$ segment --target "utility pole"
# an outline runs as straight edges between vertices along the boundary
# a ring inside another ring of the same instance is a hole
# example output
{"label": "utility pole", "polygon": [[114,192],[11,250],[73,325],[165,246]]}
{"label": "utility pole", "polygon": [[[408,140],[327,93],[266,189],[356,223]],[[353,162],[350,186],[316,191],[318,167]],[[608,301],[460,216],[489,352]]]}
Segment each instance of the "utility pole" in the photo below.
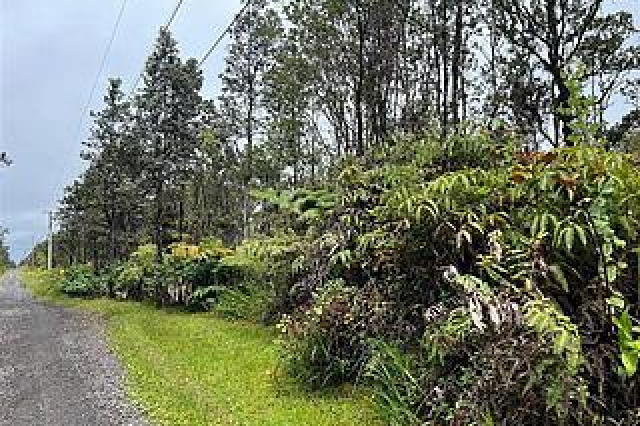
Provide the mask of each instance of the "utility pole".
{"label": "utility pole", "polygon": [[53,212],[49,210],[48,215],[48,268],[50,271],[53,267]]}
{"label": "utility pole", "polygon": [[35,265],[35,257],[36,245],[36,241],[35,236],[32,235],[32,242],[31,247],[32,247],[30,255],[30,263],[31,267],[34,267]]}

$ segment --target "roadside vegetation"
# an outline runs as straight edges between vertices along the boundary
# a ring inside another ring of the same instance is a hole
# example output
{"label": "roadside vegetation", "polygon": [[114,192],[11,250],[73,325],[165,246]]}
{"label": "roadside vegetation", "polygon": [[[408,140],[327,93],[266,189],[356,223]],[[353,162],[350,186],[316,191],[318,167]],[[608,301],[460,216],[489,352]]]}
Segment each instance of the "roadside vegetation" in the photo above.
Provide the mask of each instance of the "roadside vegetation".
{"label": "roadside vegetation", "polygon": [[[371,160],[346,162],[339,175],[340,185],[303,191],[257,191],[252,195],[265,207],[259,219],[274,235],[251,239],[232,248],[212,239],[197,244],[173,243],[158,262],[156,246],[143,244],[125,261],[99,271],[82,264],[61,272],[57,290],[69,296],[87,299],[105,296],[151,302],[157,307],[178,307],[193,311],[209,311],[226,318],[276,326],[280,333],[278,349],[264,339],[264,350],[245,341],[247,322],[222,327],[226,330],[246,330],[226,340],[217,339],[219,320],[185,314],[155,313],[150,305],[118,327],[135,345],[125,345],[125,359],[142,352],[137,344],[156,335],[156,344],[173,355],[173,330],[184,331],[185,345],[204,357],[212,356],[206,345],[223,345],[233,358],[247,347],[256,355],[266,352],[278,370],[312,392],[356,385],[375,391],[378,411],[391,424],[514,422],[518,424],[542,424],[611,422],[630,425],[638,419],[640,332],[639,326],[640,172],[630,156],[584,145],[541,153],[520,153],[510,135],[481,132],[443,144],[435,137],[399,140],[371,153]],[[245,367],[210,365],[207,382],[227,370],[229,380],[242,382]],[[162,375],[163,364],[151,361],[149,371],[134,363],[132,370]],[[190,327],[210,319],[209,331],[202,336]],[[192,372],[175,375],[175,380],[193,383]]]}
{"label": "roadside vegetation", "polygon": [[[250,2],[234,20],[220,98],[206,101],[200,94],[204,78],[196,60],[183,60],[171,32],[163,27],[147,61],[141,87],[127,97],[118,78],[109,81],[102,110],[94,113],[92,132],[85,144],[86,171],[66,190],[57,215],[55,291],[94,309],[113,310],[113,341],[132,371],[135,391],[161,419],[205,422],[263,420],[286,424],[371,424],[365,396],[372,393],[375,415],[391,425],[623,425],[640,423],[640,102],[640,50],[631,37],[636,34],[631,12],[606,13],[602,0],[514,2],[380,1],[306,1]],[[627,99],[629,112],[613,126],[603,116],[612,99]],[[42,243],[24,261],[41,263]],[[346,391],[355,391],[351,400],[323,396]]]}
{"label": "roadside vegetation", "polygon": [[277,336],[272,329],[246,322],[233,322],[208,314],[195,314],[177,310],[159,310],[147,303],[125,302],[103,298],[87,299],[67,297],[62,291],[64,272],[58,270],[51,272],[34,269],[22,269],[22,277],[28,289],[40,299],[97,314],[105,321],[108,340],[114,351],[126,367],[128,392],[154,422],[169,425],[336,425],[379,424],[369,396],[348,387],[325,392],[308,392],[279,372]]}

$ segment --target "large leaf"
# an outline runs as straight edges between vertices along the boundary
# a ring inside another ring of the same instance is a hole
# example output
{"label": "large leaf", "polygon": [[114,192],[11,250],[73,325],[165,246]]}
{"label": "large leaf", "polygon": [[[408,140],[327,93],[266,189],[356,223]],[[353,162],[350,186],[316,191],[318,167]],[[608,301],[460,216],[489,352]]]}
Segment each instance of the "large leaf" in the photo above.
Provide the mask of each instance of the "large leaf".
{"label": "large leaf", "polygon": [[632,377],[636,373],[638,364],[638,352],[634,351],[622,350],[621,355],[621,359],[627,376]]}
{"label": "large leaf", "polygon": [[563,271],[561,267],[557,264],[553,264],[549,266],[549,270],[556,283],[558,283],[565,292],[569,292],[569,286]]}

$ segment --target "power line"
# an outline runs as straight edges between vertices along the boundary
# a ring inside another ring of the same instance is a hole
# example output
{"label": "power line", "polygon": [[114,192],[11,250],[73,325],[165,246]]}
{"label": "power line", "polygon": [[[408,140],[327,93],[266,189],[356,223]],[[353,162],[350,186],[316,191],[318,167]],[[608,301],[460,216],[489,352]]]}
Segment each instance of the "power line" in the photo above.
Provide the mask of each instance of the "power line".
{"label": "power line", "polygon": [[[173,11],[163,28],[168,29],[170,28],[185,0],[179,0],[175,7]],[[133,95],[144,73],[144,70],[138,74],[134,83],[131,88],[128,96],[129,98]]]}
{"label": "power line", "polygon": [[244,12],[246,11],[250,4],[250,1],[247,2],[240,11],[236,14],[234,18],[216,40],[201,59],[198,64],[200,66],[206,61],[215,50],[223,39],[225,35],[229,32],[235,23]]}
{"label": "power line", "polygon": [[[200,66],[207,61],[211,54],[212,54],[222,41],[227,33],[228,33],[239,18],[247,9],[252,1],[248,1],[235,16],[225,29],[214,42],[212,45],[203,56],[198,63],[198,66]],[[184,0],[180,0],[178,3],[171,16],[164,28],[169,28],[175,17]],[[142,72],[138,74],[138,75],[129,93],[129,97],[133,96],[134,93],[144,73]]]}
{"label": "power line", "polygon": [[[87,115],[101,77],[107,62],[108,57],[115,40],[117,33],[123,17],[126,6],[128,0],[123,0],[121,5],[109,39],[100,62],[98,70],[96,74],[90,91],[88,97],[78,121],[74,135],[73,141],[79,140],[82,129],[82,126]],[[59,184],[62,178],[62,170],[59,174],[57,182]]]}
{"label": "power line", "polygon": [[83,124],[89,109],[94,95],[105,67],[109,54],[116,37],[119,26],[122,20],[126,5],[128,0],[123,0],[109,40],[104,52],[98,71],[95,77],[86,103],[84,107],[77,126],[74,140],[78,140],[82,129],[82,124]]}
{"label": "power line", "polygon": [[177,15],[178,12],[184,2],[184,0],[179,0],[172,14],[164,27],[168,29],[171,25],[173,22],[173,21]]}

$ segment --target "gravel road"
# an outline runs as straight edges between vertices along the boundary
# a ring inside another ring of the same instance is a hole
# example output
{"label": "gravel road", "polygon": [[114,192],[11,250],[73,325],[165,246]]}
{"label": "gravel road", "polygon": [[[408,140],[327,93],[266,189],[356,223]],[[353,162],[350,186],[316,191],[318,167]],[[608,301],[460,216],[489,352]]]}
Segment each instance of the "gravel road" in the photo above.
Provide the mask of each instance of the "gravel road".
{"label": "gravel road", "polygon": [[16,272],[10,271],[4,277],[0,277],[0,425],[22,426],[123,425],[146,425],[139,413],[127,400],[122,387],[123,372],[113,355],[105,345],[99,322],[86,315],[59,307],[51,306],[34,300],[21,286]]}

